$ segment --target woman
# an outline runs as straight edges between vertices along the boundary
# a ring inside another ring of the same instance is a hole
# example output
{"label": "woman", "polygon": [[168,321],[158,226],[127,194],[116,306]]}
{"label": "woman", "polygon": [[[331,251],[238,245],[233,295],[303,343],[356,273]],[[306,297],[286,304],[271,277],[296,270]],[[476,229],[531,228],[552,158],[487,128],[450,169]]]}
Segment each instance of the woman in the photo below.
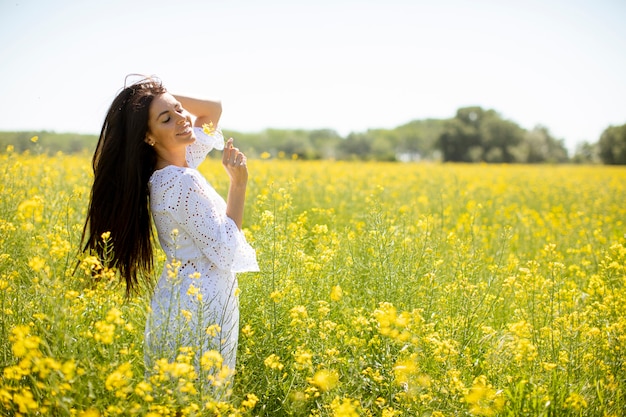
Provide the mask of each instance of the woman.
{"label": "woman", "polygon": [[[160,243],[167,257],[167,262],[154,290],[145,333],[145,355],[147,371],[153,371],[158,359],[173,361],[181,351],[193,353],[197,372],[210,378],[213,371],[201,365],[203,356],[219,352],[228,368],[234,371],[238,336],[238,312],[236,272],[257,271],[258,267],[254,250],[248,245],[241,230],[248,173],[245,155],[233,146],[232,137],[225,145],[220,130],[208,130],[206,126],[218,126],[222,106],[217,102],[170,95],[158,80],[148,78],[124,88],[114,100],[107,114],[93,158],[94,180],[83,238],[86,251],[94,251],[104,258],[103,248],[99,241],[102,234],[109,231],[113,249],[111,262],[125,282],[128,295],[135,291],[141,279],[150,280],[153,263],[152,231],[151,216],[156,227]],[[213,148],[223,149],[222,162],[230,179],[227,201],[220,197],[195,168]]]}

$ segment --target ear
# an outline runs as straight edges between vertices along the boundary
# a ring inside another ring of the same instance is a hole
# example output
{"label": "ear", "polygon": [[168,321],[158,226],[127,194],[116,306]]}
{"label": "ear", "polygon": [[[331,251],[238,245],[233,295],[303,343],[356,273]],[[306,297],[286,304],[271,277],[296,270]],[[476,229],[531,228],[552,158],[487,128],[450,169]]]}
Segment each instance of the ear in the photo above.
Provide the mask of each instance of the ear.
{"label": "ear", "polygon": [[144,142],[151,146],[153,146],[155,145],[155,141],[147,135],[146,136],[144,139]]}

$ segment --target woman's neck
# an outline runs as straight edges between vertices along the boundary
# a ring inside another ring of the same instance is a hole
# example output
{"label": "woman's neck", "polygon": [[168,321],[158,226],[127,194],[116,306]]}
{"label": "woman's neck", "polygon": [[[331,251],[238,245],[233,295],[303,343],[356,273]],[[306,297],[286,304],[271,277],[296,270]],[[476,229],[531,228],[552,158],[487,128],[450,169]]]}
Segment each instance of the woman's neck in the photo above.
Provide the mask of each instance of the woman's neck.
{"label": "woman's neck", "polygon": [[181,155],[167,155],[163,156],[157,155],[157,159],[155,169],[159,170],[171,165],[179,167],[188,167],[188,166],[185,154]]}

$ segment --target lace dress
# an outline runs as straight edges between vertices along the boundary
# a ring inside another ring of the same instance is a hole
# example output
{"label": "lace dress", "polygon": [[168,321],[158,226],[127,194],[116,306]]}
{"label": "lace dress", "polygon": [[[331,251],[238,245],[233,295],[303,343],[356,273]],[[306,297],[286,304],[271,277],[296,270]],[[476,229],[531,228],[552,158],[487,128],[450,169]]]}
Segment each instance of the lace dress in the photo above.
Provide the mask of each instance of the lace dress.
{"label": "lace dress", "polygon": [[145,358],[147,371],[152,372],[159,359],[174,361],[183,347],[193,349],[195,365],[200,381],[204,372],[212,372],[202,365],[201,358],[218,350],[223,358],[223,364],[231,370],[235,368],[239,321],[236,272],[259,271],[255,253],[233,220],[226,216],[226,204],[224,200],[196,169],[212,148],[223,149],[224,140],[219,129],[209,136],[199,128],[194,128],[197,140],[186,149],[189,168],[169,166],[154,172],[149,181],[151,211],[161,245],[167,257],[167,261],[154,292],[145,332]]}

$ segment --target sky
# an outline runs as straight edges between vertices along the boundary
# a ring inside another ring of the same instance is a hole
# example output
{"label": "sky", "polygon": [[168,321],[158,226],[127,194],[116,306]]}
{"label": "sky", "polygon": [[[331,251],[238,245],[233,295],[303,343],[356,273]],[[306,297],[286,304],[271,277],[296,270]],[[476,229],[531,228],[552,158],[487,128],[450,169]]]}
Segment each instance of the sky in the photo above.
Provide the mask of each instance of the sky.
{"label": "sky", "polygon": [[475,105],[494,110],[528,130],[542,124],[572,151],[579,142],[596,142],[607,126],[626,124],[626,1],[622,0],[446,0],[436,1],[414,0],[318,0],[314,1],[248,0],[140,0],[0,0],[0,131],[42,130],[98,134],[110,102],[123,87],[127,75],[135,73],[159,76],[169,92],[222,100],[222,129],[253,133],[269,128],[333,129],[342,135],[378,128],[391,128],[419,119],[453,117],[458,108]]}

